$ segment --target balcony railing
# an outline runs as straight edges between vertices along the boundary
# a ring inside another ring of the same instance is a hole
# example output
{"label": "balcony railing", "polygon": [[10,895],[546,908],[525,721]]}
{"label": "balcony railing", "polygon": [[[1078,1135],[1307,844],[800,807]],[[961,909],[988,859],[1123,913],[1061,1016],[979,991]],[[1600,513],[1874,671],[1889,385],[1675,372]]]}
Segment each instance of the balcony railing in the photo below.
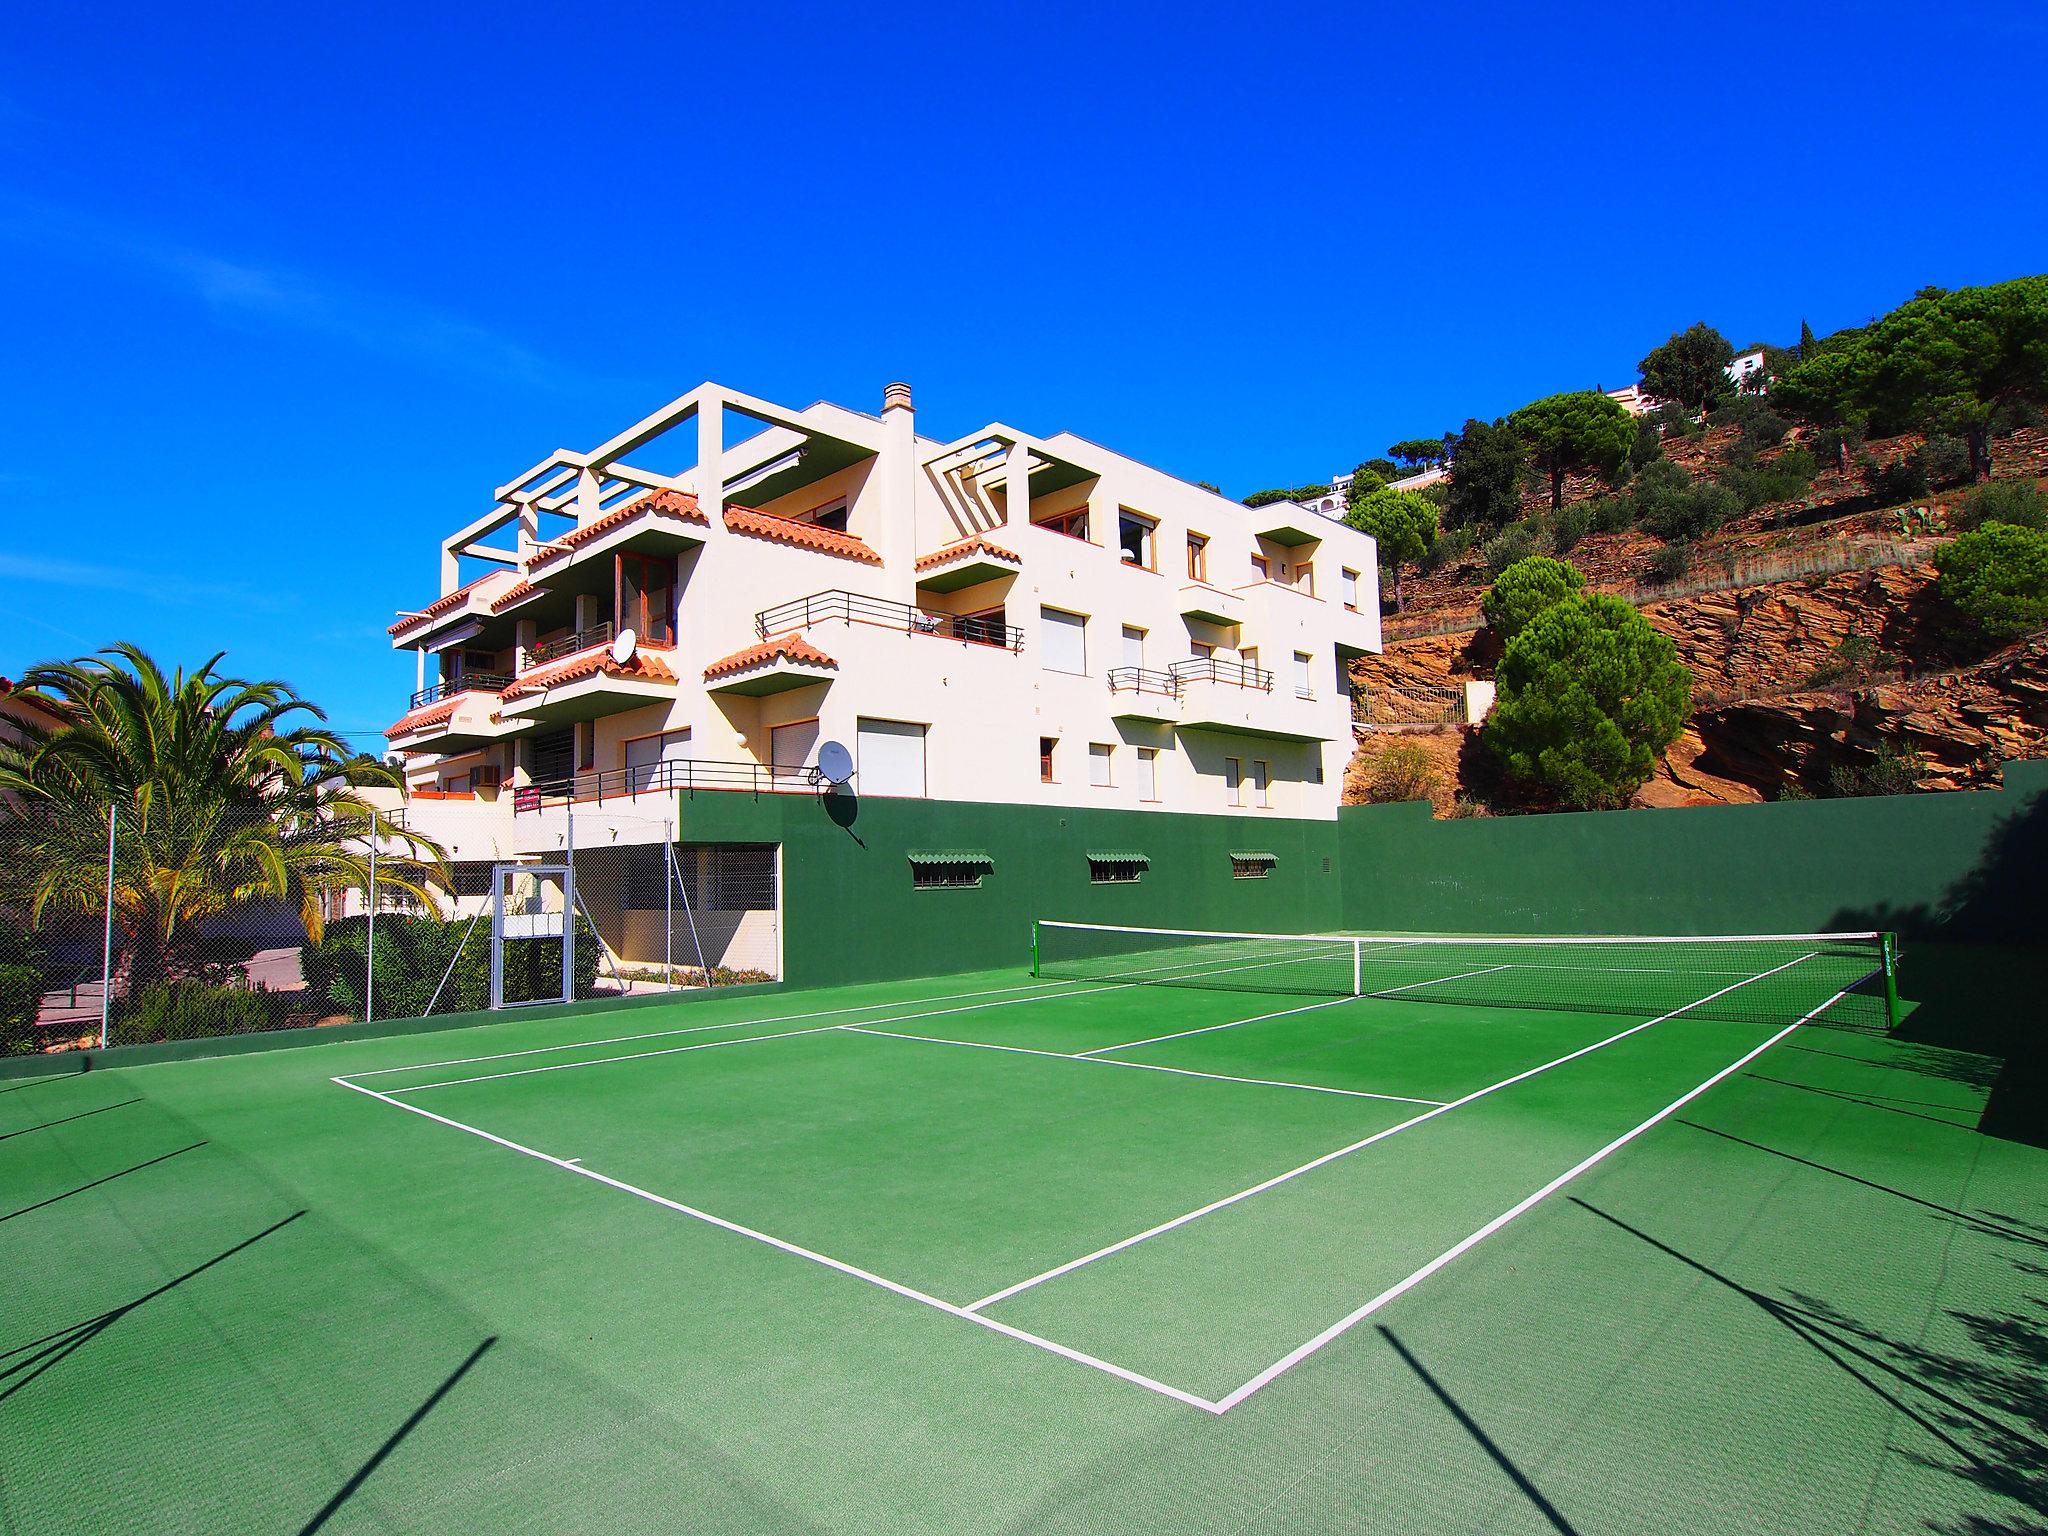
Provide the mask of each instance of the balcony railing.
{"label": "balcony railing", "polygon": [[497,693],[509,686],[514,679],[504,675],[492,673],[468,673],[453,679],[443,680],[412,694],[409,711],[470,691]]}
{"label": "balcony railing", "polygon": [[1024,630],[990,617],[954,615],[927,611],[905,603],[869,597],[842,590],[830,590],[788,602],[756,613],[755,632],[762,638],[830,620],[864,624],[913,634],[1021,651],[1024,640]]}
{"label": "balcony railing", "polygon": [[536,667],[611,641],[614,635],[614,625],[607,621],[579,631],[575,631],[530,647],[524,652],[524,664],[526,668]]}
{"label": "balcony railing", "polygon": [[603,770],[587,770],[570,776],[521,786],[514,790],[512,801],[515,815],[541,811],[546,805],[570,802],[603,804],[647,794],[682,792],[693,796],[699,792],[799,793],[812,791],[819,782],[816,768],[742,761],[673,759],[655,763]]}
{"label": "balcony railing", "polygon": [[1213,657],[1194,657],[1173,663],[1170,672],[1177,684],[1183,686],[1190,682],[1213,682],[1271,693],[1274,683],[1274,675],[1271,671],[1241,662],[1223,660]]}
{"label": "balcony railing", "polygon": [[1108,675],[1108,685],[1111,693],[1132,692],[1178,698],[1179,692],[1178,680],[1172,672],[1126,666],[1111,669]]}

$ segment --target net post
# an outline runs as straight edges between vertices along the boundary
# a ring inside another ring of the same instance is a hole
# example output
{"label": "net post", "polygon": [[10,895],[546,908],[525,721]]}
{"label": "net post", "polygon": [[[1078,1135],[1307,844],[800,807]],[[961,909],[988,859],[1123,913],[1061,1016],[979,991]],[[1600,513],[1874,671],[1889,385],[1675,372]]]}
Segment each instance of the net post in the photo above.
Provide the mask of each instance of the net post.
{"label": "net post", "polygon": [[1880,935],[1884,981],[1887,1027],[1888,1031],[1896,1030],[1900,1021],[1900,1006],[1897,983],[1897,934],[1892,932],[1886,932]]}
{"label": "net post", "polygon": [[1362,980],[1362,940],[1354,938],[1352,942],[1353,960],[1353,980],[1352,993],[1354,997],[1363,995]]}
{"label": "net post", "polygon": [[1031,963],[1031,973],[1034,978],[1040,978],[1039,924],[1037,920],[1033,920],[1031,926],[1031,939],[1030,943]]}

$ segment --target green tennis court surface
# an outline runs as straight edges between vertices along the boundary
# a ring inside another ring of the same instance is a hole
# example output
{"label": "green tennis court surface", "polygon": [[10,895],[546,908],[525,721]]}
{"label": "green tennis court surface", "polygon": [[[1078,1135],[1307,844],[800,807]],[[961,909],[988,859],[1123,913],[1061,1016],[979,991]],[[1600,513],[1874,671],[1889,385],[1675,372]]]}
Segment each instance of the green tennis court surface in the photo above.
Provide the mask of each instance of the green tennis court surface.
{"label": "green tennis court surface", "polygon": [[1041,968],[821,991],[761,993],[1,1083],[0,1528],[10,1531],[2032,1530],[2045,1513],[2048,1154],[1977,1130],[1998,1060],[1888,1031],[1868,947],[1807,941],[1685,950],[1330,946],[1327,953],[1095,933],[1045,940]]}

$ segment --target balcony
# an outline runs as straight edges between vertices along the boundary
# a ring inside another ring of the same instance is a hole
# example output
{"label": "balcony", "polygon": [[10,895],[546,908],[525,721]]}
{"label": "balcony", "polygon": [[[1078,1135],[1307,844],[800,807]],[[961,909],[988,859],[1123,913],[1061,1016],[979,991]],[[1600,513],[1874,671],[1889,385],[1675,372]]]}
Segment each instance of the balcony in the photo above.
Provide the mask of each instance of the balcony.
{"label": "balcony", "polygon": [[1271,671],[1241,662],[1223,660],[1212,656],[1189,658],[1173,663],[1168,672],[1179,690],[1191,683],[1213,683],[1270,693],[1274,685],[1274,675]]}
{"label": "balcony", "polygon": [[579,631],[574,631],[531,647],[525,652],[521,668],[522,672],[553,662],[599,645],[609,645],[616,633],[612,622],[606,621]]}
{"label": "balcony", "polygon": [[1016,574],[1022,563],[1019,556],[977,535],[951,544],[922,556],[915,563],[917,584],[922,588],[940,592],[949,592]]}
{"label": "balcony", "polygon": [[645,795],[695,794],[712,792],[771,793],[808,793],[816,791],[820,779],[815,767],[694,759],[674,759],[615,769],[586,771],[568,777],[520,786],[512,793],[514,815],[542,812],[548,806],[570,803],[599,805],[634,800]]}
{"label": "balcony", "polygon": [[1337,739],[1349,733],[1348,712],[1339,701],[1317,698],[1312,692],[1276,688],[1273,672],[1249,664],[1210,658],[1194,658],[1174,664],[1171,670],[1180,693],[1179,726],[1276,740],[1323,741]]}
{"label": "balcony", "polygon": [[669,663],[669,652],[643,647],[625,662],[616,661],[608,649],[594,642],[563,659],[527,669],[501,694],[500,714],[506,723],[557,724],[596,718],[675,698],[676,676]]}
{"label": "balcony", "polygon": [[829,590],[758,612],[755,619],[756,635],[764,639],[831,620],[877,627],[902,633],[1020,652],[1024,642],[1024,630],[987,615],[961,616],[927,611],[909,604],[865,596],[842,590]]}
{"label": "balcony", "polygon": [[1241,595],[1203,582],[1189,582],[1181,586],[1179,594],[1179,611],[1182,616],[1225,627],[1240,625],[1246,617],[1247,603]]}
{"label": "balcony", "polygon": [[1171,671],[1161,671],[1126,666],[1111,669],[1108,675],[1112,719],[1173,724],[1178,719],[1180,699],[1179,683]]}
{"label": "balcony", "polygon": [[1290,503],[1276,503],[1252,513],[1252,527],[1255,535],[1277,545],[1295,547],[1318,542],[1325,536],[1322,529],[1323,517]]}
{"label": "balcony", "polygon": [[466,692],[499,693],[514,681],[511,677],[493,673],[468,673],[453,679],[445,679],[416,692],[411,697],[407,712],[419,710],[446,699],[454,698]]}

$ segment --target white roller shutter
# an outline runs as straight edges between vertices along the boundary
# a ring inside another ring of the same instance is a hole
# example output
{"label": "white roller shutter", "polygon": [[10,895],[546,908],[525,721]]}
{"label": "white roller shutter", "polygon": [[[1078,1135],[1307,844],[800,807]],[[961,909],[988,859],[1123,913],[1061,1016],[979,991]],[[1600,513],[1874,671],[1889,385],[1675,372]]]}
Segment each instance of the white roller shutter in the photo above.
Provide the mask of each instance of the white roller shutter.
{"label": "white roller shutter", "polygon": [[858,721],[856,789],[863,795],[922,797],[926,792],[926,725],[863,718]]}
{"label": "white roller shutter", "polygon": [[1040,610],[1043,666],[1046,670],[1085,674],[1087,670],[1085,642],[1086,617],[1043,606]]}

